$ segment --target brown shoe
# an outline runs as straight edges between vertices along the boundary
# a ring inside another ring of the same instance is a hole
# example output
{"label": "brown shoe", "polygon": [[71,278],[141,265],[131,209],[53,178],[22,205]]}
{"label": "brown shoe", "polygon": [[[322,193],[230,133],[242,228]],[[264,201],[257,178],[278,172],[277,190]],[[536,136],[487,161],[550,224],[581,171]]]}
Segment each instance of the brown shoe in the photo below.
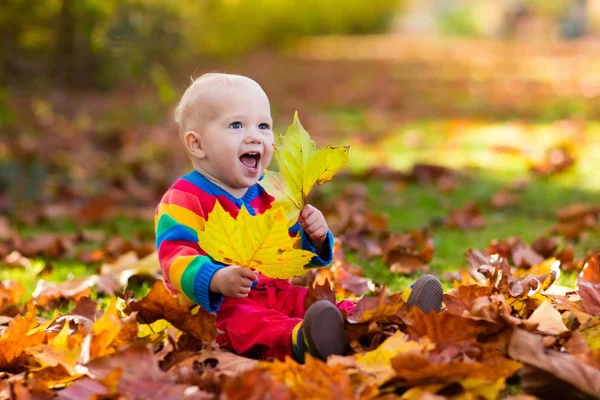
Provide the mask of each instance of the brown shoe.
{"label": "brown shoe", "polygon": [[319,300],[311,305],[306,312],[301,326],[298,332],[298,337],[294,339],[296,357],[300,363],[304,361],[303,353],[306,352],[319,359],[326,360],[329,355],[345,355],[347,351],[347,346],[344,340],[344,323],[342,315],[335,305],[326,300]]}
{"label": "brown shoe", "polygon": [[443,294],[443,288],[439,279],[433,275],[427,274],[420,277],[412,286],[411,292],[407,302],[409,305],[416,306],[426,313],[428,313],[432,310],[438,313],[440,312],[442,306]]}

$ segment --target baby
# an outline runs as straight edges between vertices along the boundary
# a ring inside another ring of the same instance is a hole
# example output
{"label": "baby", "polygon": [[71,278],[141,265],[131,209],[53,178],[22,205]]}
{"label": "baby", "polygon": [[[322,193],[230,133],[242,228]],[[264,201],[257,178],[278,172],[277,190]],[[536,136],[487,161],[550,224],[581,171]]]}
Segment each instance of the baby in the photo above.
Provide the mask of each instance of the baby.
{"label": "baby", "polygon": [[[344,322],[340,309],[352,313],[355,304],[347,300],[335,305],[327,301],[317,301],[305,311],[304,304],[308,289],[292,285],[286,280],[268,278],[250,269],[216,262],[202,248],[197,232],[202,229],[217,201],[235,218],[244,205],[251,215],[261,214],[270,208],[274,198],[263,190],[260,181],[273,156],[273,134],[269,100],[262,88],[254,81],[244,76],[210,73],[197,78],[185,92],[176,110],[176,117],[182,139],[193,165],[193,171],[179,178],[164,195],[157,209],[155,220],[158,254],[166,286],[171,292],[180,294],[210,312],[216,312],[219,344],[246,356],[264,359],[283,359],[288,355],[303,363],[305,352],[324,360],[330,355],[344,355],[347,350],[343,332]],[[300,235],[302,248],[315,253],[308,267],[325,267],[333,261],[333,239],[323,214],[313,206],[306,205],[289,233],[293,237]],[[438,279],[427,274],[415,282],[408,302],[427,311],[441,309],[442,287]]]}

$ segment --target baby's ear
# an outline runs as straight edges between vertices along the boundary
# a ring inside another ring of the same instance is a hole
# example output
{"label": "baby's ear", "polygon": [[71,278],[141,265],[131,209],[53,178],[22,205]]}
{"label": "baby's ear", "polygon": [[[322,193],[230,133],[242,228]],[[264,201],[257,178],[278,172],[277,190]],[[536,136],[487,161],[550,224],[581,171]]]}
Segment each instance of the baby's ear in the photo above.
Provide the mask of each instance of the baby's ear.
{"label": "baby's ear", "polygon": [[196,158],[201,159],[207,157],[203,147],[199,133],[192,131],[188,131],[183,135],[183,140],[186,147],[190,154]]}

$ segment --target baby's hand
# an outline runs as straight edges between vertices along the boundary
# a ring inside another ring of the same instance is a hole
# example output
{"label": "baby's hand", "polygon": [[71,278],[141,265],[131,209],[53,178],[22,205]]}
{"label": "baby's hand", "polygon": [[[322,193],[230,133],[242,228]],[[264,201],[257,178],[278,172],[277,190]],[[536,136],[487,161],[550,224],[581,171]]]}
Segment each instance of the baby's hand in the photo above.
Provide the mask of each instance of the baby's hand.
{"label": "baby's hand", "polygon": [[313,244],[319,253],[326,239],[329,229],[325,219],[321,211],[311,205],[307,204],[303,209],[299,217],[299,221],[302,228],[309,236]]}
{"label": "baby's hand", "polygon": [[247,297],[249,292],[250,292],[253,281],[257,279],[257,273],[250,269],[234,265],[233,265],[217,270],[213,276],[210,285],[210,291],[220,293],[227,297],[240,298]]}

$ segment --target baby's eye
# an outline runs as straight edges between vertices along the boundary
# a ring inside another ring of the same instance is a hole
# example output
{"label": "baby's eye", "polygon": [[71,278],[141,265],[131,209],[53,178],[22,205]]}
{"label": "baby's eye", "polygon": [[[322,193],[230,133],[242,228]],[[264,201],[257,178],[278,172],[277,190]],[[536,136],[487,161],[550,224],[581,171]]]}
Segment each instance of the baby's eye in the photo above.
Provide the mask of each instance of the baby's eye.
{"label": "baby's eye", "polygon": [[258,127],[262,130],[266,130],[270,129],[270,128],[269,124],[265,123],[260,123]]}
{"label": "baby's eye", "polygon": [[242,127],[242,123],[238,121],[234,122],[229,125],[229,128],[236,129],[241,129]]}

